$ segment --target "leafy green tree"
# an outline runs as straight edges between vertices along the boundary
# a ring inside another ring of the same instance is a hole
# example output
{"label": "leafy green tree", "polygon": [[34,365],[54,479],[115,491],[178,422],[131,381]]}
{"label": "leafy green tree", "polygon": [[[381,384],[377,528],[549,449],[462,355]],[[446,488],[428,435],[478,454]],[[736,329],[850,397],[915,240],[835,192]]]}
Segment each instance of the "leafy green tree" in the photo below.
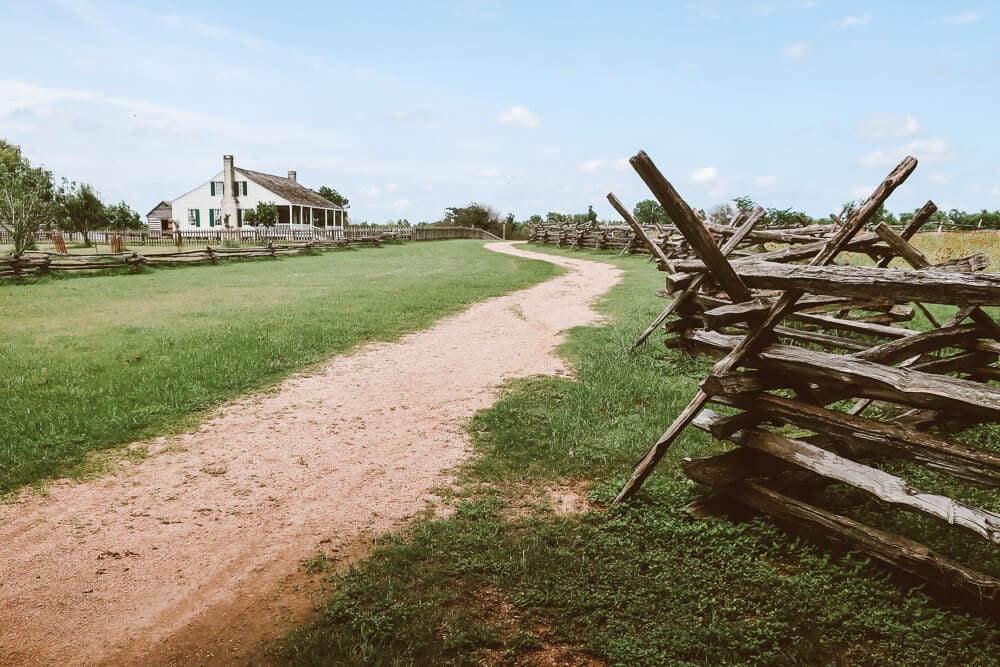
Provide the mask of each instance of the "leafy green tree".
{"label": "leafy green tree", "polygon": [[727,225],[740,210],[732,203],[727,202],[714,207],[708,214],[708,221],[716,224]]}
{"label": "leafy green tree", "polygon": [[144,226],[138,213],[132,209],[123,200],[117,204],[107,206],[106,208],[109,222],[108,227],[113,230],[120,231],[141,230]]}
{"label": "leafy green tree", "polygon": [[639,201],[633,208],[633,215],[639,224],[648,226],[670,224],[671,221],[668,215],[662,207],[657,201],[650,199]]}
{"label": "leafy green tree", "polygon": [[32,167],[28,159],[22,155],[20,147],[0,139],[0,228],[10,234],[13,247],[12,255],[20,255],[34,246],[38,231],[53,221],[59,215],[51,172],[39,167]]}
{"label": "leafy green tree", "polygon": [[471,202],[467,207],[448,207],[443,222],[448,225],[479,228],[485,229],[500,222],[500,216],[491,206]]}
{"label": "leafy green tree", "polygon": [[244,212],[243,219],[245,225],[257,227],[271,227],[277,224],[279,217],[279,213],[277,205],[273,202],[259,202],[255,208]]}
{"label": "leafy green tree", "polygon": [[750,196],[739,196],[732,199],[738,211],[746,215],[748,215],[759,206]]}
{"label": "leafy green tree", "polygon": [[809,225],[815,222],[812,217],[801,211],[796,211],[791,208],[782,209],[772,208],[768,208],[767,213],[760,226],[763,228],[778,228],[783,229]]}
{"label": "leafy green tree", "polygon": [[343,196],[336,190],[327,186],[322,186],[315,192],[325,199],[343,208],[348,208],[349,202],[348,198]]}
{"label": "leafy green tree", "polygon": [[64,181],[59,193],[59,198],[63,211],[63,215],[58,224],[62,231],[82,233],[84,246],[91,246],[89,235],[91,231],[107,227],[110,223],[107,209],[98,195],[89,184]]}

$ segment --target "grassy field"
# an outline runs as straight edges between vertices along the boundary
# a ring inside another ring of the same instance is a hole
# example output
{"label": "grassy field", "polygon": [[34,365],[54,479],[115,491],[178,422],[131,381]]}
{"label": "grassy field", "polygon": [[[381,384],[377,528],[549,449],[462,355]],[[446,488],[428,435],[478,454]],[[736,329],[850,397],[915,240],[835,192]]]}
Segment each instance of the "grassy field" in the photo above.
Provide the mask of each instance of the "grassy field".
{"label": "grassy field", "polygon": [[914,245],[927,255],[928,259],[934,263],[957,257],[964,256],[977,252],[984,252],[991,261],[991,266],[986,270],[993,271],[1000,271],[1000,231],[983,231],[979,232],[931,232],[918,234],[914,239]]}
{"label": "grassy field", "polygon": [[[281,649],[281,659],[294,664],[418,665],[530,664],[534,661],[579,664],[582,654],[616,665],[731,664],[758,665],[998,665],[1000,634],[996,622],[950,607],[857,554],[832,551],[785,533],[763,518],[743,523],[690,519],[681,507],[704,493],[678,469],[681,457],[716,451],[719,445],[695,430],[688,429],[630,506],[604,511],[635,463],[692,395],[708,366],[652,343],[634,355],[625,350],[664,303],[649,296],[663,280],[643,259],[544,249],[548,252],[610,261],[626,270],[626,278],[600,305],[613,324],[574,330],[563,351],[574,363],[577,379],[535,378],[512,383],[500,401],[474,418],[470,428],[480,455],[463,471],[463,488],[450,519],[424,521],[407,533],[384,538],[371,558],[330,581],[336,590],[312,624],[293,635]],[[964,534],[860,497],[830,497],[860,519],[913,534],[996,573],[1000,570],[994,550],[972,546]],[[598,509],[580,514],[557,515],[546,488],[587,489]],[[988,507],[998,508],[996,495],[964,487],[953,490]],[[994,447],[998,436],[988,429],[969,436]],[[942,480],[918,478],[913,482],[938,489]]]}
{"label": "grassy field", "polygon": [[0,321],[4,322],[4,342],[0,349],[0,435],[0,493],[55,476],[79,471],[87,452],[185,428],[221,402],[272,383],[366,340],[388,340],[424,327],[474,301],[534,284],[557,273],[549,263],[526,261],[485,251],[479,241],[451,241],[324,253],[300,257],[148,271],[140,275],[52,278],[28,285],[0,284]]}

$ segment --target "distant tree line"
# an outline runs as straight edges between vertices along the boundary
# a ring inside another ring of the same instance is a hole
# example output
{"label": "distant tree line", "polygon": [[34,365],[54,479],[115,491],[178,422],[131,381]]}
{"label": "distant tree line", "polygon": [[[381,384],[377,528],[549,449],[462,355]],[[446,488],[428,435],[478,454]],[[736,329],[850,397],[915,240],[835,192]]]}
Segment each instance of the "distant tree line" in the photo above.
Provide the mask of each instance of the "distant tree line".
{"label": "distant tree line", "polygon": [[144,226],[138,214],[123,201],[116,204],[105,204],[91,185],[62,179],[61,184],[57,185],[51,172],[39,166],[33,166],[18,146],[0,138],[0,228],[10,235],[13,246],[12,254],[19,255],[34,248],[38,232],[44,230],[57,230],[82,233],[85,246],[90,246],[90,233],[97,229],[118,231],[139,230]]}

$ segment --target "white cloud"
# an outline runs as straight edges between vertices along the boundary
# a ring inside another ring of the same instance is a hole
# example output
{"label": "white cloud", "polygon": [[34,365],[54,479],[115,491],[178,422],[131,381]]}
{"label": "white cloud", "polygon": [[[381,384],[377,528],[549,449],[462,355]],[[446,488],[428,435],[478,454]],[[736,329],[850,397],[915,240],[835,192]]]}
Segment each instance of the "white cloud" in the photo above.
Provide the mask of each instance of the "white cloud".
{"label": "white cloud", "polygon": [[863,15],[849,15],[844,17],[840,22],[840,27],[844,29],[854,27],[860,27],[868,25],[871,21],[871,16],[867,14]]}
{"label": "white cloud", "polygon": [[706,184],[711,183],[717,179],[719,172],[717,168],[713,166],[708,166],[692,170],[689,175],[691,180],[695,183],[700,184]]}
{"label": "white cloud", "polygon": [[520,105],[514,105],[505,111],[497,115],[494,120],[498,123],[526,128],[535,128],[541,125],[541,119],[524,106]]}
{"label": "white cloud", "polygon": [[969,11],[958,14],[947,16],[940,19],[940,22],[956,24],[963,24],[979,22],[985,18],[985,15],[980,12],[973,11]]}
{"label": "white cloud", "polygon": [[97,99],[97,94],[88,92],[57,88],[50,88],[14,81],[0,81],[0,119],[16,113],[29,113],[39,115],[48,115],[52,114],[57,103],[68,101],[91,101]]}
{"label": "white cloud", "polygon": [[614,160],[611,165],[612,168],[620,171],[629,169],[630,165],[628,158],[619,158],[621,159]]}
{"label": "white cloud", "polygon": [[808,55],[810,48],[808,44],[804,42],[794,42],[784,46],[782,50],[782,55],[786,58],[794,60],[799,60],[804,58]]}
{"label": "white cloud", "polygon": [[262,42],[251,34],[235,31],[222,24],[216,24],[203,22],[196,19],[179,14],[166,14],[159,17],[161,23],[187,33],[191,33],[212,39],[228,41],[236,41],[249,48],[258,49],[262,47]]}
{"label": "white cloud", "polygon": [[[93,92],[40,86],[16,81],[0,81],[0,120],[22,114],[49,116],[59,115],[70,118],[92,129],[125,125],[133,129],[151,130],[177,135],[194,130],[210,130],[214,133],[233,138],[240,138],[256,130],[241,122],[227,122],[223,119],[209,114],[182,108],[165,106],[143,100],[120,97],[109,97]],[[104,122],[96,123],[93,118],[86,117],[87,113],[99,113]],[[115,109],[119,114],[113,115]]]}
{"label": "white cloud", "polygon": [[893,138],[910,136],[916,134],[920,129],[920,123],[915,117],[909,114],[899,115],[888,115],[874,114],[861,120],[857,127],[857,135],[863,138]]}
{"label": "white cloud", "polygon": [[502,172],[498,169],[494,168],[488,168],[480,171],[479,175],[483,177],[490,178],[499,176]]}
{"label": "white cloud", "polygon": [[1000,184],[996,185],[995,184],[991,190],[991,194],[995,196],[1000,196]]}
{"label": "white cloud", "polygon": [[388,204],[389,208],[399,211],[403,211],[409,209],[412,203],[411,200],[403,198],[403,199],[394,200],[394,201]]}
{"label": "white cloud", "polygon": [[851,194],[852,199],[866,199],[875,191],[875,186],[858,186],[852,189]]}
{"label": "white cloud", "polygon": [[906,144],[889,149],[878,149],[860,157],[859,161],[862,165],[871,167],[884,166],[894,166],[908,155],[912,155],[921,161],[931,163],[951,159],[954,155],[954,150],[947,140],[939,138],[931,138],[912,141]]}
{"label": "white cloud", "polygon": [[379,195],[381,191],[379,187],[374,185],[370,185],[366,186],[362,186],[360,189],[361,194],[367,197],[375,197]]}
{"label": "white cloud", "polygon": [[928,182],[932,184],[939,185],[946,185],[951,183],[952,179],[950,176],[939,174],[932,174],[927,177]]}
{"label": "white cloud", "polygon": [[756,186],[760,187],[771,187],[777,185],[778,181],[776,177],[768,175],[762,175],[754,177],[753,181]]}
{"label": "white cloud", "polygon": [[400,186],[396,183],[390,183],[385,186],[384,189],[387,192],[394,192],[398,191],[399,187]]}

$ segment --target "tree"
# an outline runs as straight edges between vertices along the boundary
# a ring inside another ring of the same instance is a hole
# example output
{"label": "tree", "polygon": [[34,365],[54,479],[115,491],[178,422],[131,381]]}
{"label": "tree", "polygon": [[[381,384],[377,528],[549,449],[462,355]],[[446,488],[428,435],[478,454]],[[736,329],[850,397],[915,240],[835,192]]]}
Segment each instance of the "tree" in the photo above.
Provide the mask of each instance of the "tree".
{"label": "tree", "polygon": [[106,207],[108,218],[108,227],[113,230],[118,231],[141,230],[144,226],[138,213],[132,209],[123,201]]}
{"label": "tree", "polygon": [[650,199],[639,201],[633,208],[633,215],[639,224],[649,226],[660,224],[670,224],[671,220],[663,208],[657,201]]}
{"label": "tree", "polygon": [[708,214],[708,221],[716,224],[727,225],[739,211],[736,206],[732,203],[727,202],[719,205],[712,209]]}
{"label": "tree", "polygon": [[773,208],[769,208],[766,215],[759,227],[766,228],[789,228],[808,225],[814,222],[811,216],[801,211],[796,211],[791,208],[781,209]]}
{"label": "tree", "polygon": [[343,208],[348,208],[349,200],[338,192],[338,191],[327,186],[322,186],[315,192],[325,199]]}
{"label": "tree", "polygon": [[279,217],[278,206],[273,202],[259,202],[255,208],[244,212],[243,219],[244,224],[256,227],[270,227],[277,224]]}
{"label": "tree", "polygon": [[63,231],[82,233],[84,246],[91,246],[89,236],[91,231],[107,227],[110,223],[107,209],[91,186],[85,183],[79,184],[63,180],[63,185],[60,189],[59,198],[64,213],[58,225]]}
{"label": "tree", "polygon": [[750,196],[738,196],[733,199],[733,202],[738,210],[745,215],[749,215],[759,206]]}
{"label": "tree", "polygon": [[33,247],[38,231],[56,217],[58,209],[55,200],[55,194],[51,172],[39,167],[32,167],[29,161],[23,156],[19,147],[0,139],[0,228],[10,234],[13,246],[12,254],[16,256]]}
{"label": "tree", "polygon": [[448,225],[485,229],[500,222],[500,214],[490,206],[473,202],[464,207],[447,207],[443,222]]}

